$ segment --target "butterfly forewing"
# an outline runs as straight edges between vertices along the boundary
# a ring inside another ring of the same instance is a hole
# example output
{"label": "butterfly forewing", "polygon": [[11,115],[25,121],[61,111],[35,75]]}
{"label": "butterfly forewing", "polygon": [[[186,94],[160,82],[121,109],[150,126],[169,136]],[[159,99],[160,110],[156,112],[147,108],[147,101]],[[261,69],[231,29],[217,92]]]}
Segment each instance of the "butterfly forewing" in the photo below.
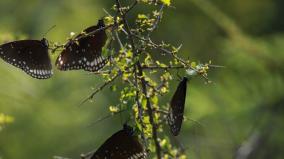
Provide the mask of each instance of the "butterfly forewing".
{"label": "butterfly forewing", "polygon": [[130,130],[126,128],[123,128],[125,129],[119,131],[106,140],[104,144],[95,152],[91,158],[92,159],[146,159],[146,154],[142,145],[139,141],[137,136],[133,135],[132,130]]}
{"label": "butterfly forewing", "polygon": [[177,136],[179,134],[183,120],[184,109],[186,96],[187,86],[187,81],[188,79],[184,77],[182,81],[179,84],[171,100],[170,105],[168,117],[168,123],[170,127],[171,133],[175,136]]}
{"label": "butterfly forewing", "polygon": [[28,74],[33,77],[39,79],[46,79],[51,77],[52,75],[52,67],[50,59],[48,53],[48,46],[47,41],[48,40],[45,39],[41,40],[24,40],[16,41],[0,45],[0,56],[3,60],[12,65],[21,69]]}
{"label": "butterfly forewing", "polygon": [[[103,31],[104,24],[102,20],[99,20],[99,22],[96,26],[92,26],[84,30],[82,34],[77,35],[73,40],[71,40],[65,45],[63,50],[59,56],[56,61],[56,65],[59,70],[78,70],[82,69],[86,71],[94,72],[97,71],[103,67],[104,67],[107,62],[107,58],[105,58],[101,55],[102,49],[106,43],[107,37],[107,36],[104,29]],[[88,36],[83,36],[85,35],[96,31],[96,33],[92,35]],[[100,30],[98,32],[98,29],[102,29]]]}

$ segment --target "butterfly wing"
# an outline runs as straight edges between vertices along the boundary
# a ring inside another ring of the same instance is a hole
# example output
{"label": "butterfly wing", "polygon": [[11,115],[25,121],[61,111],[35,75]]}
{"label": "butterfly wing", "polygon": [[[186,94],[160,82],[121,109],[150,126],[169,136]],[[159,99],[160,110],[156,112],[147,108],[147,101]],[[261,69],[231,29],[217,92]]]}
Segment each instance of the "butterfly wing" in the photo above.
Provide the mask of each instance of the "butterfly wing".
{"label": "butterfly wing", "polygon": [[132,158],[139,159],[144,159],[146,158],[146,154],[141,144],[138,139],[138,137],[133,135],[126,130],[125,129],[119,131],[106,140],[104,144],[95,152],[91,158],[92,159],[134,159]]}
{"label": "butterfly wing", "polygon": [[184,77],[182,81],[179,84],[171,100],[170,105],[168,117],[168,123],[170,127],[170,129],[173,135],[176,136],[179,134],[183,120],[184,109],[186,96],[187,84],[187,78]]}
{"label": "butterfly wing", "polygon": [[[105,44],[107,39],[107,34],[106,36],[105,30],[101,30],[92,35],[84,37],[84,34],[80,34],[74,38],[76,39],[74,40],[70,40],[65,46],[63,50],[59,56],[56,61],[56,65],[59,70],[78,70],[82,69],[86,71],[94,72],[97,71],[103,67],[104,67],[108,60],[101,55],[102,49]],[[92,26],[84,30],[84,33],[87,34],[95,31],[103,27],[104,27],[103,21],[101,19],[98,24],[99,25],[93,26]]]}
{"label": "butterfly wing", "polygon": [[0,56],[3,60],[12,65],[21,69],[28,74],[33,77],[39,79],[46,79],[51,77],[53,73],[52,72],[52,67],[50,59],[48,53],[48,47],[45,42],[45,38],[41,41],[37,40],[24,40],[16,41],[0,45]]}

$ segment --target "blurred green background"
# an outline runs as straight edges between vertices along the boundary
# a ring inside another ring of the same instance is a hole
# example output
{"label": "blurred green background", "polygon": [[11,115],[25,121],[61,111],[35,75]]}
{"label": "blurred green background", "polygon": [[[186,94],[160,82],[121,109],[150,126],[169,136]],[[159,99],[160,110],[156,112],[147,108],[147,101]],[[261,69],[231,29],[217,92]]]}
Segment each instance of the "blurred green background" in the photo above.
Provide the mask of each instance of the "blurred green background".
{"label": "blurred green background", "polygon": [[[186,108],[186,117],[199,121],[202,126],[188,120],[184,123],[181,134],[178,138],[185,147],[189,159],[226,159],[230,158],[243,159],[249,158],[254,159],[284,159],[284,126],[283,122],[284,114],[284,18],[283,0],[213,0],[209,1],[199,0],[173,0],[172,4],[175,8],[167,8],[159,28],[154,34],[154,39],[170,42],[176,45],[183,44],[180,56],[187,57],[193,60],[203,62],[210,60],[215,64],[227,66],[223,69],[211,69],[209,76],[213,84],[205,84],[201,78],[196,78],[190,82]],[[79,153],[91,151],[96,148],[108,137],[122,127],[119,116],[113,117],[93,126],[88,126],[94,121],[108,114],[108,106],[119,102],[116,95],[108,89],[97,95],[94,101],[86,104],[82,107],[77,107],[80,101],[88,95],[102,79],[81,71],[69,72],[61,72],[55,71],[55,75],[49,80],[35,80],[24,73],[0,60],[0,112],[13,116],[16,120],[0,131],[0,159],[25,159],[29,158],[50,159],[56,155],[79,159]],[[105,15],[103,8],[109,10],[113,1],[87,0],[0,0],[0,44],[13,38],[29,37],[35,39],[41,39],[46,31],[53,25],[58,26],[47,34],[47,38],[51,41],[65,42],[71,31],[78,32],[87,27],[96,23],[97,19]],[[176,87],[177,83],[173,81],[172,88]],[[139,7],[139,11],[143,11],[143,7]],[[54,60],[56,55],[51,55]]]}

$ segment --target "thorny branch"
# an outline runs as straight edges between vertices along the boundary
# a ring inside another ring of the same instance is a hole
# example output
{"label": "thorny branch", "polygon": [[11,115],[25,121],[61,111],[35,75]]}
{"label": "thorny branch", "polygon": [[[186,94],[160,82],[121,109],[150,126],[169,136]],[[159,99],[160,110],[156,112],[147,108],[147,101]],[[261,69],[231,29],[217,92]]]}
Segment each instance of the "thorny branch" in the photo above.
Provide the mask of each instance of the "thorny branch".
{"label": "thorny branch", "polygon": [[[147,145],[147,141],[145,136],[144,134],[144,130],[145,126],[143,122],[143,109],[140,101],[139,100],[139,96],[140,92],[139,91],[138,78],[136,70],[136,66],[134,64],[134,78],[135,82],[133,84],[129,79],[128,81],[135,86],[136,90],[135,93],[136,91],[135,99],[138,109],[138,115],[139,121],[142,127],[141,129],[142,133],[141,132],[141,137],[144,143],[144,145]],[[124,50],[125,50],[120,38],[119,37],[118,33],[116,31],[115,33],[115,38],[118,42],[118,45],[119,43],[121,49]]]}
{"label": "thorny branch", "polygon": [[[150,122],[152,126],[152,136],[155,144],[157,156],[158,159],[161,159],[161,148],[158,140],[157,127],[157,126],[154,121],[153,112],[152,106],[150,100],[148,96],[146,82],[144,77],[143,76],[143,70],[141,66],[140,62],[138,59],[135,69],[135,73],[137,68],[137,74],[140,78],[142,89],[142,91],[146,98],[147,104],[146,103],[147,109],[147,110],[150,120]],[[126,14],[123,13],[120,8],[121,8],[121,5],[120,0],[116,0],[116,3],[118,11],[122,17],[123,24],[124,24],[126,28],[126,32],[128,33],[131,46],[134,51],[135,55],[137,55],[139,51],[140,50],[136,50],[136,47],[134,41],[133,35],[131,31],[130,27],[126,18]]]}
{"label": "thorny branch", "polygon": [[[138,39],[148,43],[150,45],[157,49],[161,50],[161,51],[173,56],[174,58],[184,65],[192,70],[196,71],[198,73],[199,71],[191,66],[190,65],[189,63],[185,61],[181,58],[176,55],[173,51],[168,50],[161,46],[153,42],[150,38],[146,39],[137,35],[133,34],[132,35],[132,36]],[[207,76],[203,74],[201,74],[202,76],[206,81],[207,82],[209,83],[210,82]]]}

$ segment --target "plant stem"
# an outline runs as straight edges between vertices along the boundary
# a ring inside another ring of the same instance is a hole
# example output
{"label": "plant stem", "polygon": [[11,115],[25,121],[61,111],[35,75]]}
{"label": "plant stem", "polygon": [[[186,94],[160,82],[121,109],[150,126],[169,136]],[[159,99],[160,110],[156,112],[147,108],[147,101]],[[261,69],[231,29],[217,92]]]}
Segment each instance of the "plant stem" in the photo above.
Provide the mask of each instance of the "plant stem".
{"label": "plant stem", "polygon": [[[153,110],[147,91],[147,83],[143,75],[143,69],[142,69],[140,61],[138,60],[136,64],[135,68],[137,68],[137,75],[138,75],[141,82],[142,89],[142,93],[143,93],[146,99],[147,112],[149,116],[150,122],[152,126],[152,136],[155,144],[157,157],[159,159],[161,159],[161,148],[158,140],[157,127],[156,122],[155,124],[153,114]],[[116,0],[116,3],[119,14],[122,16],[122,20],[125,26],[126,31],[128,34],[130,42],[132,48],[135,52],[134,53],[135,57],[139,52],[139,50],[137,50],[135,44],[132,32],[131,31],[130,27],[126,18],[126,16],[121,10],[121,5],[120,0]]]}

